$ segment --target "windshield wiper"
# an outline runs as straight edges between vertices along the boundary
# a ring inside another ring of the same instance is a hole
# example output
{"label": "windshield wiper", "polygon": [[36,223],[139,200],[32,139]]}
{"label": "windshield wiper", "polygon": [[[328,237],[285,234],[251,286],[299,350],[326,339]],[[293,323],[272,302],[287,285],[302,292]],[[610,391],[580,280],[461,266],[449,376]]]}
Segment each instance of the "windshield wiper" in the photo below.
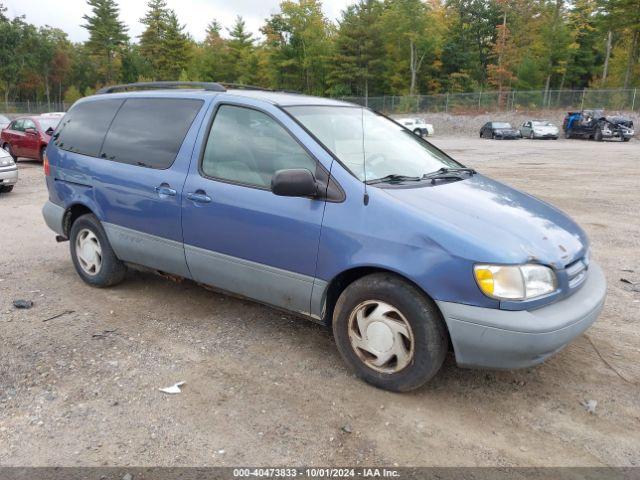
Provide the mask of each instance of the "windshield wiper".
{"label": "windshield wiper", "polygon": [[471,176],[477,173],[474,169],[465,167],[461,168],[453,168],[443,167],[436,171],[423,175],[422,179],[428,180],[432,180],[432,182],[437,179],[459,179],[463,178],[464,174]]}
{"label": "windshield wiper", "polygon": [[365,182],[367,185],[382,183],[398,183],[408,181],[420,181],[421,177],[414,176],[410,176],[395,174],[391,174],[377,179],[373,179]]}

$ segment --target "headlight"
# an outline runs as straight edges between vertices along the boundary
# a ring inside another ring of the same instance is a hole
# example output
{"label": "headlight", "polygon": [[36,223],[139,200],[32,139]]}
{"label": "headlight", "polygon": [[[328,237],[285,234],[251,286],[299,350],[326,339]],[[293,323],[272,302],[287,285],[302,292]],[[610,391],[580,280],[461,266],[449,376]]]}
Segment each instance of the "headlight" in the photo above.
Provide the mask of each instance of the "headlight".
{"label": "headlight", "polygon": [[11,157],[9,156],[5,157],[0,157],[0,166],[9,166],[13,164],[13,161]]}
{"label": "headlight", "polygon": [[474,272],[477,283],[483,293],[491,298],[510,300],[529,300],[553,292],[557,287],[557,282],[555,274],[552,269],[541,265],[530,264],[512,266],[498,265],[474,265]]}

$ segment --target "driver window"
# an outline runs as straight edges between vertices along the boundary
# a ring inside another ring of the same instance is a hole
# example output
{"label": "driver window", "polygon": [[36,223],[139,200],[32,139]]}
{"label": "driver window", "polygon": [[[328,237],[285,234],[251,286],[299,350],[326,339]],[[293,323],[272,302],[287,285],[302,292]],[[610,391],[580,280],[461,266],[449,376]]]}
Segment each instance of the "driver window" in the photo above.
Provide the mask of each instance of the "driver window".
{"label": "driver window", "polygon": [[275,172],[282,169],[305,168],[315,174],[316,162],[292,137],[279,123],[264,113],[248,108],[229,105],[223,105],[218,109],[209,134],[201,166],[203,172],[206,176],[257,187],[270,188],[272,178]]}

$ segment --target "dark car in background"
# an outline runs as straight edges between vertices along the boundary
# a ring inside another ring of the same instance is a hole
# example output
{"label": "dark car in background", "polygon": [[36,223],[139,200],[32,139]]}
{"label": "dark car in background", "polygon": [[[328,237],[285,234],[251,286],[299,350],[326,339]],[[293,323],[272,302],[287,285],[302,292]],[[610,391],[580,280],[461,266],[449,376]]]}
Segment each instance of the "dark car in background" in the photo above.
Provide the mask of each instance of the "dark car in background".
{"label": "dark car in background", "polygon": [[53,132],[59,123],[62,117],[58,116],[39,115],[41,116],[30,116],[20,117],[12,121],[0,134],[0,147],[8,151],[15,161],[19,157],[43,161],[44,153]]}
{"label": "dark car in background", "polygon": [[625,142],[629,141],[634,134],[634,128],[633,121],[627,117],[619,116],[606,116],[604,110],[598,109],[594,110],[584,110],[577,112],[568,112],[563,121],[563,128],[566,138],[584,138],[599,141],[612,138],[618,138]]}
{"label": "dark car in background", "polygon": [[518,130],[513,128],[509,123],[505,122],[486,122],[482,127],[480,131],[480,138],[505,139],[516,139],[523,138]]}

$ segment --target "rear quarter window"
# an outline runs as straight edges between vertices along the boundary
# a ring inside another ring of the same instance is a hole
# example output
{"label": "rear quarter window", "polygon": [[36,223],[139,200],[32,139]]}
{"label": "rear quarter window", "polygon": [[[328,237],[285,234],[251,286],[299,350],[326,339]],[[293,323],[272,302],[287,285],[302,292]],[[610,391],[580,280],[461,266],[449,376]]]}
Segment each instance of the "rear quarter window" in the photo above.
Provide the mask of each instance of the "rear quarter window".
{"label": "rear quarter window", "polygon": [[105,99],[107,100],[90,101],[81,103],[74,106],[65,117],[55,136],[54,144],[64,150],[96,157],[98,156],[107,130],[116,113],[124,101],[123,99]]}
{"label": "rear quarter window", "polygon": [[128,98],[119,110],[110,127],[105,139],[100,156],[109,160],[159,169],[165,169],[171,166],[194,119],[204,102],[196,99],[146,98]]}

